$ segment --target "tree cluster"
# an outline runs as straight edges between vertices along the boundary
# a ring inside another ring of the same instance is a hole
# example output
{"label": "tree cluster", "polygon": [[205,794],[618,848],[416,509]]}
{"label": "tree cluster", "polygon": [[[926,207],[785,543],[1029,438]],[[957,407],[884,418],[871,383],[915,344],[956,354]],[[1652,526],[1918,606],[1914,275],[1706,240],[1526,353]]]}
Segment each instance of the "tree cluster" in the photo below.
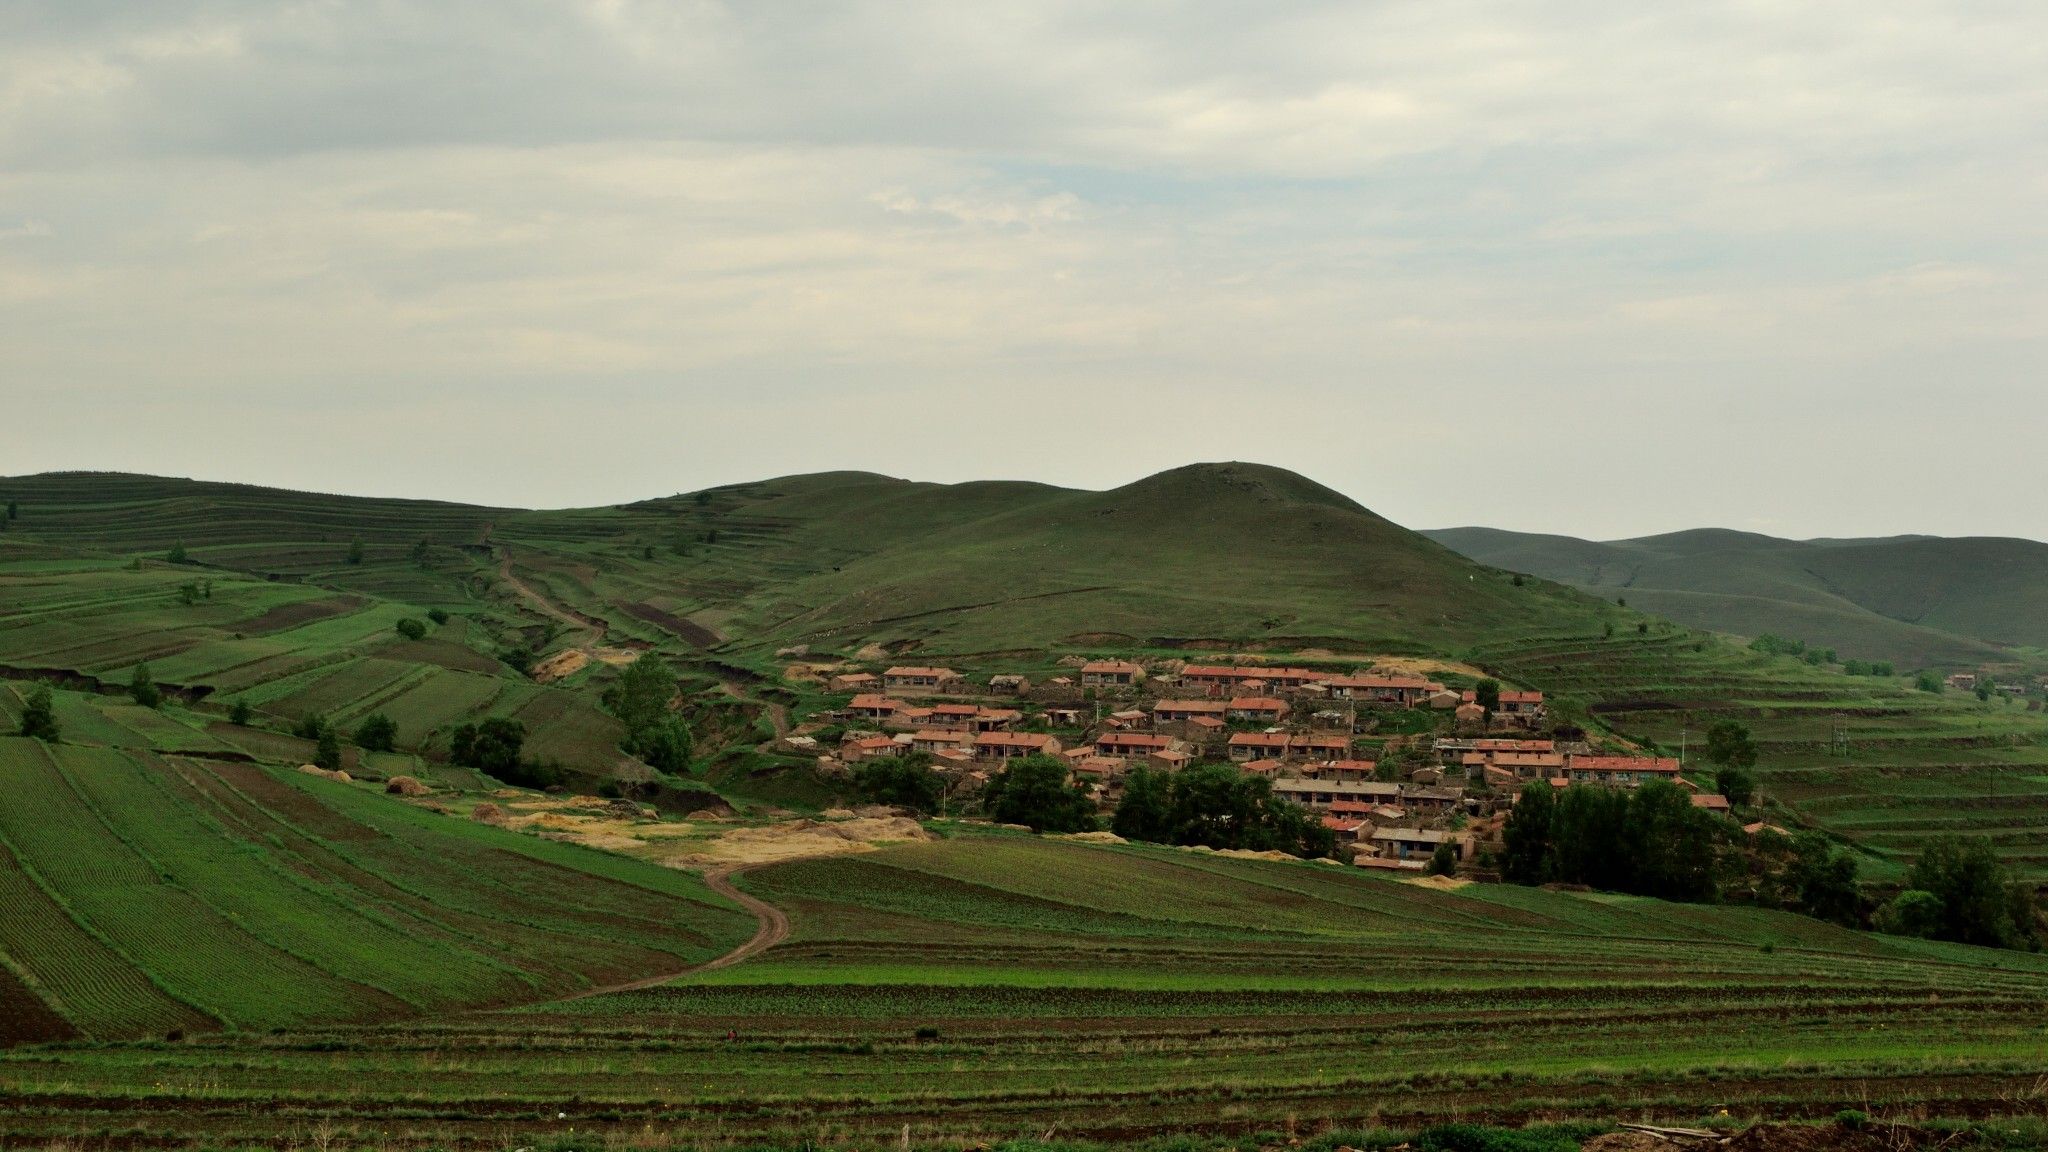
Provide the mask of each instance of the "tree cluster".
{"label": "tree cluster", "polygon": [[28,693],[20,716],[18,734],[23,737],[38,739],[48,743],[57,743],[62,735],[54,713],[52,692],[47,685],[38,684]]}
{"label": "tree cluster", "polygon": [[1541,782],[1526,786],[1504,826],[1503,872],[1507,880],[1523,884],[1564,883],[1688,902],[1711,901],[1717,894],[1716,876],[1717,854],[1727,838],[1728,823],[1691,804],[1688,794],[1676,784],[1652,780],[1631,792],[1590,785],[1574,785],[1560,792]]}
{"label": "tree cluster", "polygon": [[524,761],[521,756],[526,735],[523,723],[508,718],[492,716],[478,724],[464,724],[457,727],[450,735],[450,760],[457,765],[474,768],[506,783],[521,787],[542,788],[559,782],[561,773],[553,767]]}
{"label": "tree cluster", "polygon": [[1009,760],[984,789],[982,800],[985,813],[996,822],[1026,826],[1037,832],[1069,832],[1090,831],[1096,829],[1095,805],[1086,788],[1070,779],[1069,765],[1052,756],[1027,756]]}
{"label": "tree cluster", "polygon": [[1929,842],[1909,872],[1904,890],[1876,913],[1876,926],[1887,933],[1995,947],[2038,951],[2041,946],[2040,916],[2031,890],[2012,873],[1986,839],[1945,836]]}
{"label": "tree cluster", "polygon": [[944,793],[943,781],[931,767],[931,756],[918,752],[907,752],[899,756],[874,757],[861,761],[854,769],[853,780],[861,795],[872,802],[908,808],[924,813],[933,813],[939,809]]}
{"label": "tree cluster", "polygon": [[660,658],[650,654],[636,659],[603,694],[602,703],[626,728],[620,748],[668,775],[688,771],[695,741],[687,724],[669,708],[676,693],[676,678]]}
{"label": "tree cluster", "polygon": [[1335,848],[1334,835],[1312,812],[1273,794],[1270,780],[1245,774],[1230,764],[1202,764],[1171,775],[1139,767],[1125,777],[1123,794],[1113,817],[1111,829],[1128,840],[1228,849],[1275,850],[1310,858],[1330,855]]}

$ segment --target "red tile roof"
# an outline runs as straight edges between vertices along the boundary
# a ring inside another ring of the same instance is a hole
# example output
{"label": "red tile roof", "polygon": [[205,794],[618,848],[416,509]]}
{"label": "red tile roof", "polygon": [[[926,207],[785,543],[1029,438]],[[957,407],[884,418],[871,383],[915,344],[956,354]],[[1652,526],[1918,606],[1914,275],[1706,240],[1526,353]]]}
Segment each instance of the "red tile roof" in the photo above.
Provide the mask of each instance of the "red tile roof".
{"label": "red tile roof", "polygon": [[884,677],[956,679],[958,675],[953,669],[946,668],[907,666],[899,666],[887,669],[883,672]]}
{"label": "red tile roof", "polygon": [[1052,736],[1040,733],[989,732],[976,735],[972,740],[976,747],[1001,747],[1040,748],[1053,743]]}
{"label": "red tile roof", "polygon": [[1137,674],[1143,671],[1142,666],[1133,662],[1112,660],[1085,662],[1080,670],[1085,674]]}

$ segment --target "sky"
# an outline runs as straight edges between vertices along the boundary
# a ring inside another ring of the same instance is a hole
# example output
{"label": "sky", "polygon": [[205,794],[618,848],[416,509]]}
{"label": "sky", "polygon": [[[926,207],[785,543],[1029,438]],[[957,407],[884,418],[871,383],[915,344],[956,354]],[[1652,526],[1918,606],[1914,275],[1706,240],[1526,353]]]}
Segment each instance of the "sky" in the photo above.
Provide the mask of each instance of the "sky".
{"label": "sky", "polygon": [[1395,1],[1180,3],[842,2],[13,0],[0,7],[0,475],[83,467],[535,507],[610,503],[795,472],[853,468],[936,481],[1018,477],[1100,489],[1195,460],[1248,459],[1296,469],[1411,527],[1473,524],[1611,538],[1711,524],[1799,537],[1899,533],[2048,536],[2048,7],[2035,0]]}

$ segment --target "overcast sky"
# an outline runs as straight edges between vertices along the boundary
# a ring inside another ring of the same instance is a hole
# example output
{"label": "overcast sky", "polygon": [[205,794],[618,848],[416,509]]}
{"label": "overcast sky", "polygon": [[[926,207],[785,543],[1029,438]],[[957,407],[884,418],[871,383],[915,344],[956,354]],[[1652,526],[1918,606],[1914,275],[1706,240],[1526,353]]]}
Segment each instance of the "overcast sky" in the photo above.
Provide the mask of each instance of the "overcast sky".
{"label": "overcast sky", "polygon": [[1609,537],[1713,524],[1798,536],[1919,532],[2048,536],[2048,4],[2014,2],[1447,0],[1339,3],[756,3],[504,0],[428,3],[9,0],[0,24],[0,474],[89,467],[531,506],[607,503],[792,472],[851,467],[938,481],[1008,476],[1103,488],[1194,459],[1251,459],[1298,469],[1413,527],[1478,524]]}

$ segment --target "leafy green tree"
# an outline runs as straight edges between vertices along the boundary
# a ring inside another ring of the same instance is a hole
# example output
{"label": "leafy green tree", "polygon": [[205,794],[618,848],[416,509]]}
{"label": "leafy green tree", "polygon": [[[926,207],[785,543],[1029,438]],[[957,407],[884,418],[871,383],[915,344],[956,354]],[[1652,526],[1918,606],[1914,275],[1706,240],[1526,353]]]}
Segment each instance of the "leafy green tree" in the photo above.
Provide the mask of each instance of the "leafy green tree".
{"label": "leafy green tree", "polygon": [[428,619],[437,626],[445,625],[450,618],[449,613],[442,608],[432,608],[427,613]]}
{"label": "leafy green tree", "polygon": [[508,718],[491,717],[478,724],[464,724],[455,729],[450,738],[451,759],[459,765],[476,768],[502,780],[517,783],[523,781],[521,757],[525,735],[524,724]]}
{"label": "leafy green tree", "polygon": [[655,557],[655,548],[651,545],[643,547],[642,554],[643,560],[652,561]]}
{"label": "leafy green tree", "polygon": [[622,748],[662,771],[674,773],[686,770],[693,746],[693,736],[684,721],[670,710],[678,688],[675,676],[662,658],[650,654],[642,656],[626,667],[617,680],[602,696],[603,705],[625,726]]}
{"label": "leafy green tree", "polygon": [[18,520],[19,516],[19,507],[17,502],[13,500],[8,500],[6,507],[6,519],[10,521]]}
{"label": "leafy green tree", "polygon": [[376,713],[363,720],[355,729],[354,740],[359,747],[369,751],[390,752],[394,750],[397,733],[396,724],[386,714]]}
{"label": "leafy green tree", "polygon": [[2038,914],[2030,891],[2009,870],[1986,839],[1950,835],[1930,840],[1908,874],[1906,889],[1932,893],[1942,904],[1935,938],[1994,947],[2038,949],[2039,945]]}
{"label": "leafy green tree", "polygon": [[1634,868],[1629,852],[1627,795],[1619,790],[1587,785],[1567,787],[1559,797],[1551,828],[1548,879],[1559,882],[1583,884],[1605,890],[1632,891]]}
{"label": "leafy green tree", "polygon": [[1733,720],[1721,720],[1709,729],[1705,754],[1709,761],[1721,767],[1747,770],[1754,767],[1758,759],[1758,751],[1747,726]]}
{"label": "leafy green tree", "polygon": [[1875,913],[1874,922],[1878,930],[1887,934],[1924,939],[1936,939],[1943,928],[1945,909],[1941,896],[1922,890],[1906,889]]}
{"label": "leafy green tree", "polygon": [[188,556],[185,546],[181,542],[175,542],[167,553],[165,558],[168,563],[175,564],[184,564],[188,562]]}
{"label": "leafy green tree", "polygon": [[1717,791],[1735,807],[1746,807],[1754,797],[1756,782],[1753,774],[1743,768],[1728,766],[1718,770],[1715,777]]}
{"label": "leafy green tree", "polygon": [[1794,857],[1787,876],[1801,911],[1810,916],[1854,927],[1859,921],[1862,899],[1857,883],[1858,863],[1852,854],[1831,844],[1821,832],[1801,832],[1794,840]]}
{"label": "leafy green tree", "polygon": [[199,583],[195,581],[182,584],[179,588],[179,597],[182,603],[188,606],[196,604],[201,595]]}
{"label": "leafy green tree", "polygon": [[328,771],[339,771],[342,765],[342,751],[338,735],[332,727],[323,727],[317,739],[313,762],[316,766]]}
{"label": "leafy green tree", "polygon": [[910,752],[899,756],[875,757],[860,762],[853,772],[854,783],[864,797],[876,803],[905,807],[924,813],[937,812],[944,794],[943,782],[931,766],[931,756],[918,752]]}
{"label": "leafy green tree", "polygon": [[1503,825],[1504,850],[1501,863],[1504,878],[1514,883],[1534,885],[1546,882],[1551,843],[1551,832],[1557,804],[1557,793],[1548,783],[1539,780],[1524,787]]}
{"label": "leafy green tree", "polygon": [[1915,675],[1915,686],[1919,691],[1935,694],[1941,694],[1945,689],[1944,679],[1936,672],[1931,670],[1923,670]]}
{"label": "leafy green tree", "polygon": [[1155,843],[1171,842],[1171,818],[1168,777],[1141,765],[1133,770],[1124,778],[1123,793],[1112,817],[1111,830],[1124,839]]}
{"label": "leafy green tree", "polygon": [[1082,787],[1070,781],[1068,765],[1053,757],[1031,756],[1011,759],[985,788],[982,802],[989,815],[998,822],[1026,826],[1037,832],[1071,832],[1092,830],[1096,824],[1093,801]]}
{"label": "leafy green tree", "polygon": [[1427,867],[1427,874],[1439,876],[1449,876],[1455,873],[1458,860],[1457,851],[1451,843],[1445,842],[1439,844],[1432,854]]}
{"label": "leafy green tree", "polygon": [[1988,701],[1997,693],[1997,684],[1991,677],[1980,675],[1977,680],[1974,689],[1974,693],[1979,701]]}
{"label": "leafy green tree", "polygon": [[1475,687],[1475,700],[1489,715],[1499,710],[1502,685],[1497,679],[1486,678],[1478,681]]}
{"label": "leafy green tree", "polygon": [[55,716],[51,689],[47,685],[37,684],[27,695],[19,721],[18,734],[23,737],[33,738],[49,743],[60,742],[61,731]]}
{"label": "leafy green tree", "polygon": [[294,724],[293,734],[301,739],[316,740],[329,727],[324,717],[317,713],[311,713],[302,717]]}
{"label": "leafy green tree", "polygon": [[365,551],[363,542],[359,539],[355,539],[349,544],[346,555],[346,563],[352,566],[358,566],[363,563]]}
{"label": "leafy green tree", "polygon": [[536,654],[530,646],[520,643],[514,643],[500,646],[497,652],[497,658],[521,675],[530,674]]}
{"label": "leafy green tree", "polygon": [[418,567],[424,569],[430,567],[430,546],[428,541],[424,537],[412,546],[409,555],[413,563]]}
{"label": "leafy green tree", "polygon": [[680,716],[670,715],[652,728],[641,733],[631,751],[656,770],[672,775],[685,773],[689,770],[694,748],[694,735]]}
{"label": "leafy green tree", "polygon": [[1628,799],[1625,832],[1631,869],[1622,890],[1663,899],[1694,902],[1712,900],[1717,893],[1715,874],[1718,843],[1725,825],[1691,803],[1690,796],[1679,785],[1657,779],[1640,785]]}
{"label": "leafy green tree", "polygon": [[134,703],[147,708],[156,708],[162,703],[162,694],[153,679],[149,665],[145,662],[137,665],[134,669],[129,684],[129,693]]}
{"label": "leafy green tree", "polygon": [[1894,665],[1888,661],[1878,661],[1872,663],[1870,675],[1889,678],[1896,675]]}
{"label": "leafy green tree", "polygon": [[239,726],[248,726],[252,717],[252,709],[249,703],[243,699],[237,699],[230,708],[229,717],[230,723]]}
{"label": "leafy green tree", "polygon": [[427,627],[425,623],[415,618],[407,617],[397,621],[395,627],[397,632],[405,639],[415,641],[423,639],[427,633]]}

